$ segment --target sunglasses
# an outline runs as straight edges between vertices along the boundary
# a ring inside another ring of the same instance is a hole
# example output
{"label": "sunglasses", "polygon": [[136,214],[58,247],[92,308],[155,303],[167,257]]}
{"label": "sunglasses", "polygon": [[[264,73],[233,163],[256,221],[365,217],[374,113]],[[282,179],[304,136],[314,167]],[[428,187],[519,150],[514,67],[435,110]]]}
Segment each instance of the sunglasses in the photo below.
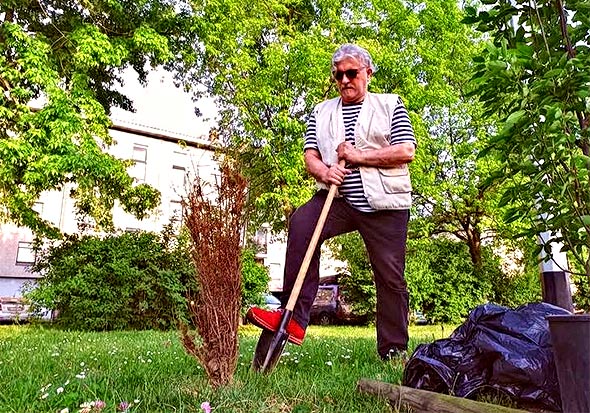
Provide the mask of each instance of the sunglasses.
{"label": "sunglasses", "polygon": [[362,67],[358,69],[350,69],[343,71],[337,71],[333,72],[333,76],[337,81],[341,81],[343,79],[344,75],[350,80],[355,79],[357,76],[360,70],[364,69],[366,67]]}

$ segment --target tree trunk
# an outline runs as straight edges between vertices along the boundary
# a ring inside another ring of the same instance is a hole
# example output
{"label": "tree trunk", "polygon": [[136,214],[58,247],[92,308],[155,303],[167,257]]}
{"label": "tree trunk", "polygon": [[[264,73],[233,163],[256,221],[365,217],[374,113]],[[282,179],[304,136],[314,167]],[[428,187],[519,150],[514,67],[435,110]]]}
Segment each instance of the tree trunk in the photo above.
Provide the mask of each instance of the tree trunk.
{"label": "tree trunk", "polygon": [[398,406],[401,404],[408,404],[414,413],[525,413],[525,411],[487,403],[479,402],[472,400],[433,392],[366,379],[361,379],[357,384],[357,388],[362,392],[372,394],[389,399],[392,406]]}
{"label": "tree trunk", "polygon": [[472,262],[476,270],[480,270],[482,267],[481,237],[479,230],[472,228],[468,228],[466,231],[468,247]]}

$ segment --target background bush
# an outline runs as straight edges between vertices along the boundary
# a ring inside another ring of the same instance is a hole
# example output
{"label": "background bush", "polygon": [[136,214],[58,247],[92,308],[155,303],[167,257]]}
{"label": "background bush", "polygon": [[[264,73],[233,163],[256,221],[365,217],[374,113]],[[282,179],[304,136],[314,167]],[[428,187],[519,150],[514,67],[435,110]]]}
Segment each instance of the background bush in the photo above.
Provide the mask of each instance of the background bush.
{"label": "background bush", "polygon": [[[472,264],[467,245],[463,243],[443,238],[410,239],[407,246],[406,267],[405,277],[407,281],[410,299],[410,309],[422,311],[429,321],[459,323],[477,305],[488,302],[514,307],[528,302],[537,301],[541,295],[537,267],[527,262],[522,263],[520,270],[510,274],[503,272],[500,257],[494,254],[491,247],[484,247],[482,253],[483,267],[477,270]],[[339,284],[343,286],[348,301],[352,303],[355,313],[374,316],[376,304],[374,280],[367,254],[361,238],[357,233],[351,233],[336,238],[329,243],[336,257],[347,263],[347,268],[342,271],[347,275],[339,277]]]}
{"label": "background bush", "polygon": [[188,250],[180,241],[168,236],[166,232],[160,234],[139,232],[108,235],[103,238],[95,236],[70,236],[60,242],[52,245],[41,254],[33,269],[44,276],[27,295],[36,305],[58,310],[57,323],[73,329],[100,331],[128,329],[167,329],[174,326],[178,317],[182,317],[185,304],[183,293],[193,271],[188,255]]}
{"label": "background bush", "polygon": [[585,270],[576,260],[570,259],[568,261],[571,267],[570,270],[574,274],[570,274],[571,279],[573,284],[572,289],[574,306],[576,311],[582,311],[590,314],[590,277],[585,275]]}
{"label": "background bush", "polygon": [[341,292],[344,296],[346,302],[352,306],[352,313],[362,316],[366,316],[369,320],[374,318],[376,307],[376,292],[373,279],[373,275],[364,243],[358,233],[349,233],[334,238],[328,241],[329,246],[333,252],[335,258],[347,263],[347,267],[340,269],[342,275],[338,276],[338,284],[342,287]]}
{"label": "background bush", "polygon": [[255,305],[260,305],[264,304],[263,294],[268,291],[270,278],[268,270],[263,264],[257,262],[255,257],[256,253],[254,249],[247,248],[242,251],[241,271],[242,273],[242,311],[244,314],[248,307]]}
{"label": "background bush", "polygon": [[421,310],[428,319],[439,322],[459,322],[475,307],[489,300],[492,288],[490,281],[490,271],[496,271],[495,262],[490,262],[484,256],[484,269],[476,272],[472,264],[467,245],[447,239],[420,239],[408,241],[408,247],[406,271],[411,306],[412,310]]}
{"label": "background bush", "polygon": [[[105,237],[75,235],[50,245],[38,254],[38,259],[33,270],[44,275],[35,285],[30,286],[26,295],[36,307],[54,309],[58,315],[56,319],[57,324],[70,329],[93,331],[133,329],[156,329],[163,330],[175,328],[179,317],[187,321],[185,291],[198,291],[190,255],[190,246],[186,231],[182,231],[178,237],[174,234],[171,226],[167,226],[161,234],[143,232],[112,234]],[[242,311],[251,305],[263,304],[263,292],[268,291],[269,276],[267,268],[256,262],[254,250],[245,249],[242,254]]]}

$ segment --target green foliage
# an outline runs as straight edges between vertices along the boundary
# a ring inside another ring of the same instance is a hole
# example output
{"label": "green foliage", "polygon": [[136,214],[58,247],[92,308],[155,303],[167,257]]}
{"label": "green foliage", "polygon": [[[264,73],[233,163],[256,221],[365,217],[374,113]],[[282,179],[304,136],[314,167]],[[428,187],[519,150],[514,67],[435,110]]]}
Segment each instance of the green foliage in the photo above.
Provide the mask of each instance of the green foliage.
{"label": "green foliage", "polygon": [[470,259],[469,253],[466,244],[444,239],[425,239],[421,240],[413,240],[408,243],[408,257],[406,267],[406,278],[410,295],[411,308],[421,310],[428,319],[439,322],[459,322],[475,307],[486,302],[490,293],[491,286],[487,273],[475,271]]}
{"label": "green foliage", "polygon": [[535,239],[528,239],[511,246],[508,242],[504,244],[502,250],[495,253],[489,248],[484,248],[484,261],[490,264],[484,268],[485,273],[489,278],[492,287],[489,297],[489,301],[501,305],[513,308],[528,303],[541,301],[542,297],[541,285],[539,277],[538,248]]}
{"label": "green foliage", "polygon": [[76,1],[46,1],[25,0],[0,2],[0,160],[0,220],[28,227],[38,234],[58,236],[58,229],[42,219],[32,208],[42,192],[52,190],[67,190],[75,200],[79,212],[93,218],[99,229],[108,230],[112,225],[111,211],[115,201],[120,200],[124,209],[142,219],[159,204],[159,192],[146,185],[135,186],[126,169],[130,164],[103,152],[112,143],[108,132],[110,108],[114,106],[133,110],[132,102],[119,92],[122,69],[132,67],[137,73],[140,81],[144,82],[150,65],[170,64],[178,57],[192,53],[195,38],[193,20],[185,8],[166,1],[128,1],[124,0]]}
{"label": "green foliage", "polygon": [[[503,305],[514,307],[529,302],[538,300],[540,296],[540,288],[537,270],[530,266],[524,270],[519,269],[509,274],[502,271],[500,257],[496,256],[489,247],[483,248],[481,268],[475,267],[471,260],[468,248],[465,243],[442,238],[409,240],[408,244],[405,275],[410,297],[410,309],[422,311],[428,319],[439,322],[459,322],[477,305],[490,301]],[[360,314],[374,314],[376,302],[373,278],[367,254],[361,237],[354,233],[338,237],[331,242],[331,246],[337,258],[347,263],[347,276],[339,278],[339,283],[343,285],[355,311]]]}
{"label": "green foliage", "polygon": [[586,312],[586,313],[590,312],[590,277],[582,276],[573,276],[573,282],[576,288],[576,290],[573,296],[573,300],[576,305],[576,310],[580,310]]}
{"label": "green foliage", "polygon": [[[578,268],[573,269],[574,274],[570,274],[571,279],[572,283],[573,301],[575,306],[575,310],[590,313],[590,277],[583,275],[579,275],[583,272]],[[573,262],[573,265],[580,265],[575,262]]]}
{"label": "green foliage", "polygon": [[260,305],[264,304],[263,297],[263,293],[268,292],[268,285],[270,278],[267,267],[257,262],[255,258],[255,250],[246,248],[242,250],[241,264],[242,280],[242,297],[241,301],[242,305],[242,310],[245,311],[250,305]]}
{"label": "green foliage", "polygon": [[270,222],[275,231],[283,228],[292,211],[309,198],[313,190],[313,184],[304,170],[302,151],[305,122],[313,106],[322,100],[337,95],[336,89],[330,78],[330,60],[332,54],[341,43],[354,42],[366,48],[373,56],[378,69],[370,84],[371,91],[401,94],[408,107],[420,142],[426,142],[427,129],[422,122],[422,113],[426,107],[437,108],[457,101],[455,83],[465,75],[463,70],[469,62],[472,47],[470,29],[460,23],[462,14],[454,0],[428,0],[418,5],[397,0],[380,0],[376,2],[327,2],[260,0],[241,2],[234,0],[215,0],[211,2],[193,2],[194,7],[203,19],[199,62],[203,64],[192,75],[194,79],[204,80],[209,92],[216,96],[221,115],[218,137],[232,144],[247,169],[252,201],[256,207],[252,217],[255,223]]}
{"label": "green foliage", "polygon": [[367,252],[362,239],[359,234],[355,232],[339,236],[329,241],[328,244],[333,252],[336,259],[346,262],[346,268],[340,269],[344,275],[338,278],[338,282],[342,287],[346,302],[351,304],[353,313],[371,318],[374,316],[376,309],[376,293],[373,276]]}
{"label": "green foliage", "polygon": [[33,268],[44,276],[27,296],[38,306],[58,310],[58,323],[66,328],[97,331],[131,329],[167,329],[174,326],[179,317],[184,317],[185,302],[183,293],[193,271],[188,255],[188,250],[182,241],[173,243],[165,233],[161,235],[150,233],[127,233],[100,238],[95,236],[71,236],[59,243],[55,243],[43,253]]}
{"label": "green foliage", "polygon": [[[562,242],[570,258],[578,264],[571,266],[590,277],[590,109],[590,10],[584,1],[555,2],[539,1],[532,3],[524,0],[491,2],[484,12],[468,8],[465,22],[476,24],[478,29],[491,37],[484,50],[475,60],[476,70],[473,80],[477,95],[486,108],[485,114],[498,116],[502,120],[499,132],[491,141],[483,155],[492,154],[499,162],[498,177],[511,183],[502,196],[501,205],[508,206],[506,218],[509,222],[523,221],[526,225],[526,235],[533,236],[546,231],[552,234],[550,241]],[[550,245],[545,245],[546,252],[550,254]]]}
{"label": "green foliage", "polygon": [[410,294],[411,308],[423,311],[427,318],[441,322],[460,322],[475,306],[489,302],[514,308],[525,303],[539,301],[541,292],[538,277],[538,269],[533,265],[536,261],[526,260],[527,256],[521,260],[516,260],[517,268],[509,271],[503,269],[503,262],[516,255],[518,251],[497,255],[488,245],[482,249],[482,264],[479,268],[472,264],[469,251],[466,244],[442,238],[410,240],[408,244],[408,253],[406,271],[406,277]]}

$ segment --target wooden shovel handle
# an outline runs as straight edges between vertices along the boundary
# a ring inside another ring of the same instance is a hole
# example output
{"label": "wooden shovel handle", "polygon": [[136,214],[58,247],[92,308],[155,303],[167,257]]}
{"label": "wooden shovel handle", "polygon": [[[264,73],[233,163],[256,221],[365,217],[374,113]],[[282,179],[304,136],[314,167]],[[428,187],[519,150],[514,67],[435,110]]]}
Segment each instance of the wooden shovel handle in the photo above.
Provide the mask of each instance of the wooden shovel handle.
{"label": "wooden shovel handle", "polygon": [[[295,304],[297,300],[311,260],[313,255],[323,228],[333,200],[338,189],[338,185],[331,184],[330,188],[323,207],[317,222],[316,226],[300,268],[288,301],[285,309],[289,311],[293,311]],[[338,165],[344,166],[346,161],[340,160]]]}

